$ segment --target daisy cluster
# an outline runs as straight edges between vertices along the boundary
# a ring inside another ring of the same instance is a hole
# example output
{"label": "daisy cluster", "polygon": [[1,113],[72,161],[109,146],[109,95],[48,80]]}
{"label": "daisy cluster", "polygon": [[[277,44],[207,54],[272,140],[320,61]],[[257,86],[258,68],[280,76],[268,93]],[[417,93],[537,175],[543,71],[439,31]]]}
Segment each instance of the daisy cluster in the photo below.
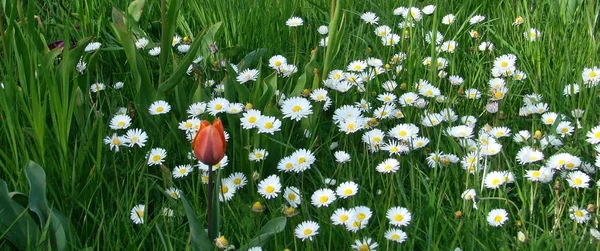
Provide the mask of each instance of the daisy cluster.
{"label": "daisy cluster", "polygon": [[[383,24],[383,19],[371,11],[360,15],[369,36],[377,42],[380,49],[390,51],[387,57],[370,56],[355,59],[328,72],[318,87],[294,96],[279,84],[271,103],[276,112],[256,109],[251,105],[225,99],[224,88],[236,88],[229,84],[257,86],[261,75],[260,70],[247,68],[240,71],[236,65],[224,63],[234,69],[236,82],[203,80],[203,86],[211,90],[210,100],[193,103],[186,108],[187,116],[178,122],[181,137],[191,143],[199,129],[203,118],[226,117],[226,123],[239,125],[240,131],[251,136],[273,139],[277,136],[299,135],[309,139],[320,131],[289,130],[320,115],[323,124],[331,124],[336,138],[329,139],[329,147],[316,147],[312,144],[288,142],[293,149],[280,156],[270,153],[267,145],[253,145],[246,147],[248,163],[263,165],[269,157],[277,163],[265,177],[257,170],[250,173],[237,172],[238,163],[231,163],[234,170],[225,174],[230,161],[228,155],[213,167],[213,172],[221,172],[219,200],[227,204],[252,181],[250,190],[242,193],[259,196],[249,210],[263,213],[266,207],[261,203],[277,204],[278,212],[288,217],[296,217],[300,211],[327,215],[298,220],[292,233],[301,241],[311,241],[323,234],[323,225],[358,236],[346,245],[356,250],[375,250],[384,240],[397,246],[411,238],[407,233],[413,217],[417,217],[414,206],[388,202],[384,209],[357,199],[360,194],[376,194],[359,178],[337,173],[321,183],[305,185],[301,182],[304,175],[327,173],[326,167],[344,168],[354,160],[369,157],[358,172],[374,172],[377,182],[396,176],[408,169],[415,169],[427,176],[431,171],[458,169],[465,179],[460,197],[469,207],[466,216],[482,215],[490,227],[502,227],[517,217],[513,208],[496,206],[489,197],[502,197],[507,200],[515,199],[515,184],[535,186],[546,184],[583,193],[600,182],[592,179],[600,162],[600,125],[584,129],[581,124],[585,111],[577,108],[565,114],[552,107],[539,92],[525,93],[528,77],[517,54],[497,52],[498,48],[477,31],[487,22],[493,22],[482,15],[458,16],[452,13],[440,13],[440,29],[461,23],[468,29],[458,34],[445,34],[439,30],[431,30],[423,24],[437,11],[434,4],[422,7],[398,7],[391,12],[400,22],[393,24]],[[108,148],[116,152],[123,148],[145,147],[149,135],[139,128],[128,129],[134,124],[126,109],[120,109],[110,120],[111,135],[103,140]],[[184,179],[197,169],[204,185],[208,183],[208,166],[193,159],[193,154],[189,153],[190,163],[171,163],[166,161],[167,149],[158,147],[147,150],[147,166],[175,166],[170,170],[175,181]],[[472,52],[488,57],[486,72],[477,79],[466,79],[456,72],[454,55],[468,51],[468,46],[460,44],[456,39],[463,35],[472,45]],[[580,81],[563,87],[565,96],[577,95],[583,88],[593,88],[600,83],[600,69],[594,66],[582,70]],[[284,78],[294,79],[298,68],[282,55],[274,55],[267,60],[270,71]],[[574,199],[568,210],[569,219],[578,224],[585,224],[594,217],[591,213]],[[420,40],[424,50],[431,48],[432,55],[421,57],[416,53],[400,49],[403,40]],[[168,101],[157,100],[148,107],[148,114],[159,117],[172,111]],[[522,29],[525,43],[535,43],[543,39],[542,33],[534,28]],[[144,224],[146,205],[136,205],[129,215],[135,224]],[[172,45],[182,54],[189,50],[189,41],[175,36]],[[369,235],[368,226],[384,224],[386,228],[381,239]],[[321,38],[320,46],[328,47],[327,26],[319,26],[317,31]],[[300,29],[305,22],[299,17],[292,17],[286,23],[291,29]],[[170,186],[163,192],[173,199],[179,199],[184,191]],[[588,152],[570,150],[578,146],[577,137],[585,139],[585,147],[593,150]],[[528,123],[512,123],[512,119],[498,119],[502,114],[512,114]],[[137,49],[145,49],[150,42],[142,37],[136,43]],[[512,24],[520,30],[525,21],[518,16]],[[514,230],[518,240],[525,241],[528,233]],[[514,100],[522,104],[517,111],[509,111]],[[351,145],[339,145],[338,140],[356,139]],[[104,89],[104,85],[96,84],[90,91],[98,92]],[[155,47],[148,52],[154,56],[160,54],[160,47]],[[163,215],[173,215],[172,209],[164,208]],[[407,78],[408,72],[415,72],[416,77]],[[416,68],[427,72],[419,77]],[[244,146],[228,145],[238,151]],[[195,65],[204,58],[198,56]],[[320,156],[332,156],[329,161]],[[405,161],[409,157],[420,161]]]}

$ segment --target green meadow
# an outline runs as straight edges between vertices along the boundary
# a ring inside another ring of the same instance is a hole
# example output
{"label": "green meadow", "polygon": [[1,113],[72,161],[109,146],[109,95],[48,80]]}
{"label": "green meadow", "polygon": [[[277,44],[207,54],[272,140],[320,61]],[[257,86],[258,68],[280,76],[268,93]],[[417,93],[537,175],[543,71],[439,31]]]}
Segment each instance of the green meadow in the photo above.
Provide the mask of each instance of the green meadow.
{"label": "green meadow", "polygon": [[0,0],[0,250],[529,250],[599,250],[600,163],[600,4],[595,0],[406,1],[286,0],[133,0],[46,1]]}

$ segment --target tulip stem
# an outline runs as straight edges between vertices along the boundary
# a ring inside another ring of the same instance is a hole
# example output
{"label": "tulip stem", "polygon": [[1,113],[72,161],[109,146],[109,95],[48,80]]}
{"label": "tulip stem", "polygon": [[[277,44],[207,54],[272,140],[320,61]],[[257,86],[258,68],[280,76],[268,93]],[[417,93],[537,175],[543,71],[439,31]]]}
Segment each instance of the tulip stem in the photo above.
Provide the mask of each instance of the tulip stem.
{"label": "tulip stem", "polygon": [[209,178],[208,183],[208,208],[207,219],[208,235],[211,240],[213,240],[216,238],[213,236],[212,229],[212,217],[213,201],[212,197],[213,193],[213,180],[212,165],[208,165],[208,174]]}

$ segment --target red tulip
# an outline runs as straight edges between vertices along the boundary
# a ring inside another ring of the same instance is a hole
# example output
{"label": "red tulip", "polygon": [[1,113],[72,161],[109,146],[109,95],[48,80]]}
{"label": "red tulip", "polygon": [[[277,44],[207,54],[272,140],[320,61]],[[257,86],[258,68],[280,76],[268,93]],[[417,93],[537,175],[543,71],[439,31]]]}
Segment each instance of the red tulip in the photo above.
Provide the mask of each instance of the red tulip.
{"label": "red tulip", "polygon": [[218,117],[211,126],[209,121],[203,120],[201,126],[196,135],[192,143],[194,154],[198,160],[207,165],[216,165],[222,160],[225,154],[226,144],[223,126],[220,119]]}

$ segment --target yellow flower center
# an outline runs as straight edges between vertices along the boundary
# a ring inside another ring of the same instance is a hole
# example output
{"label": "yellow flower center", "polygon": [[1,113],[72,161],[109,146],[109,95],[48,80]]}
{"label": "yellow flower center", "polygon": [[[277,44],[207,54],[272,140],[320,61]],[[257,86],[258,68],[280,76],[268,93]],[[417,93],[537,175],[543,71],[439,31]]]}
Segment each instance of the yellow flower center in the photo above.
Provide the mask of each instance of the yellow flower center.
{"label": "yellow flower center", "polygon": [[430,96],[434,93],[433,92],[432,90],[428,90],[424,93],[428,96]]}
{"label": "yellow flower center", "polygon": [[540,176],[540,172],[538,171],[533,171],[532,174],[533,177],[539,177]]}
{"label": "yellow flower center", "polygon": [[345,188],[344,194],[347,195],[351,195],[352,193],[352,189],[348,188],[346,190]]}
{"label": "yellow flower center", "polygon": [[275,189],[272,185],[270,185],[266,187],[265,190],[267,193],[273,193]]}
{"label": "yellow flower center", "polygon": [[337,73],[336,72],[333,76],[334,79],[340,79],[341,78],[341,74]]}
{"label": "yellow flower center", "polygon": [[156,111],[158,112],[162,112],[164,109],[164,107],[160,106],[162,107],[157,107]]}
{"label": "yellow flower center", "polygon": [[305,229],[303,232],[304,235],[310,235],[312,232],[312,230],[310,229]]}
{"label": "yellow flower center", "polygon": [[136,213],[139,218],[143,218],[144,213],[143,210],[137,210]]}
{"label": "yellow flower center", "polygon": [[498,215],[494,217],[494,222],[498,223],[502,221],[502,216]]}
{"label": "yellow flower center", "polygon": [[581,185],[583,183],[581,179],[579,178],[575,178],[573,181],[574,184],[577,185]]}
{"label": "yellow flower center", "polygon": [[408,134],[407,133],[406,131],[400,131],[399,134],[399,136],[404,137]]}
{"label": "yellow flower center", "polygon": [[342,222],[346,222],[347,221],[349,217],[346,215],[341,215],[340,218],[341,223]]}
{"label": "yellow flower center", "polygon": [[221,110],[223,107],[223,105],[221,104],[216,104],[215,107],[216,110]]}
{"label": "yellow flower center", "polygon": [[273,123],[272,122],[269,122],[265,123],[264,127],[268,129],[274,128],[273,127]]}
{"label": "yellow flower center", "polygon": [[369,247],[365,244],[362,244],[359,249],[361,251],[369,251]]}
{"label": "yellow flower center", "polygon": [[123,121],[119,121],[117,124],[118,127],[122,127],[125,126],[125,122]]}
{"label": "yellow flower center", "polygon": [[324,203],[328,201],[329,199],[329,197],[327,196],[321,196],[319,200],[321,203]]}
{"label": "yellow flower center", "polygon": [[278,67],[282,65],[282,62],[281,61],[277,61],[273,64]]}
{"label": "yellow flower center", "polygon": [[360,220],[362,220],[366,218],[366,215],[363,213],[358,213],[357,218]]}
{"label": "yellow flower center", "polygon": [[575,213],[576,216],[581,218],[582,217],[584,216],[583,212],[581,210],[577,210]]}
{"label": "yellow flower center", "polygon": [[381,138],[379,137],[375,137],[372,139],[374,140],[372,141],[377,143],[381,141]]}
{"label": "yellow flower center", "polygon": [[589,77],[593,78],[597,76],[597,73],[595,71],[591,71],[589,74]]}
{"label": "yellow flower center", "polygon": [[233,180],[234,184],[238,185],[241,184],[241,179],[240,178],[236,178]]}
{"label": "yellow flower center", "polygon": [[224,194],[228,192],[229,190],[230,189],[226,186],[222,186],[221,188],[221,192]]}
{"label": "yellow flower center", "polygon": [[391,235],[391,238],[395,240],[399,239],[401,237],[399,235],[394,233],[394,234]]}
{"label": "yellow flower center", "polygon": [[157,154],[158,155],[154,155],[152,158],[153,162],[156,162],[160,160],[161,156]]}
{"label": "yellow flower center", "polygon": [[294,193],[290,193],[288,196],[289,199],[293,201],[294,199],[295,201],[296,195]]}
{"label": "yellow flower center", "polygon": [[387,171],[391,170],[392,168],[392,166],[390,165],[385,165],[384,170]]}
{"label": "yellow flower center", "polygon": [[116,138],[112,140],[112,144],[116,146],[120,145],[121,143],[119,139]]}
{"label": "yellow flower center", "polygon": [[598,133],[597,131],[594,135],[594,136],[596,139],[600,139],[600,130]]}
{"label": "yellow flower center", "polygon": [[403,216],[400,214],[398,214],[394,216],[394,220],[397,221],[402,221],[403,220]]}
{"label": "yellow flower center", "polygon": [[496,179],[492,180],[492,185],[494,185],[494,186],[499,184],[500,183],[500,179]]}
{"label": "yellow flower center", "polygon": [[494,94],[494,96],[496,99],[500,99],[502,98],[504,94],[502,92],[498,91],[497,90]]}
{"label": "yellow flower center", "polygon": [[303,164],[306,160],[306,158],[305,157],[301,157],[298,159],[298,163],[301,164]]}
{"label": "yellow flower center", "polygon": [[500,65],[502,66],[500,67],[507,67],[508,66],[508,62],[504,61],[503,62],[502,61]]}
{"label": "yellow flower center", "polygon": [[253,116],[249,118],[248,121],[248,122],[253,123],[255,123],[257,120],[257,118]]}
{"label": "yellow flower center", "polygon": [[351,123],[347,125],[347,129],[350,130],[354,130],[355,126],[353,123]]}
{"label": "yellow flower center", "polygon": [[287,163],[285,166],[286,169],[291,169],[293,166],[293,164],[291,163]]}
{"label": "yellow flower center", "polygon": [[301,106],[297,105],[295,105],[292,109],[293,112],[299,112],[301,110]]}
{"label": "yellow flower center", "polygon": [[180,175],[181,174],[184,174],[188,171],[184,168],[183,168],[179,170]]}

